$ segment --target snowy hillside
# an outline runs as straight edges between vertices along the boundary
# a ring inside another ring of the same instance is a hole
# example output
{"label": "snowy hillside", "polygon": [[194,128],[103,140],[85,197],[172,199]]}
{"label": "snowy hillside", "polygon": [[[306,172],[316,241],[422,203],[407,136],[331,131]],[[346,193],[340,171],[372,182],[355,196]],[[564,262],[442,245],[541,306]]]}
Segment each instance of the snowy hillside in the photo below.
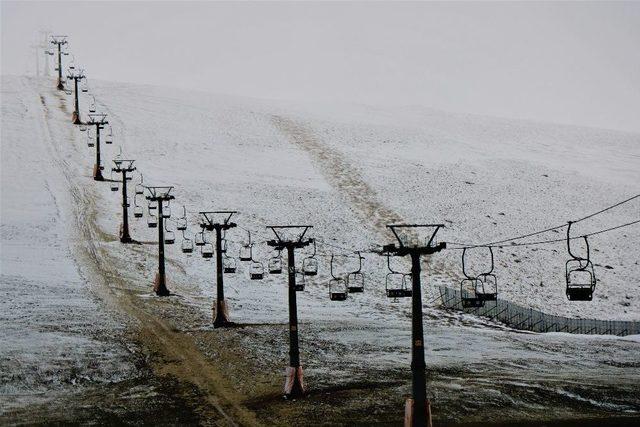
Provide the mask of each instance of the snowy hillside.
{"label": "snowy hillside", "polygon": [[[109,114],[126,157],[138,158],[138,165],[148,182],[176,185],[177,205],[184,204],[190,212],[223,207],[241,211],[240,226],[257,231],[269,224],[297,222],[314,224],[316,237],[344,248],[363,250],[393,241],[384,226],[390,222],[422,222],[446,224],[438,237],[446,242],[485,243],[519,235],[578,219],[640,192],[640,135],[610,131],[459,115],[421,109],[390,111],[361,107],[295,106],[166,89],[96,82],[95,91],[100,106]],[[590,242],[599,280],[594,303],[568,302],[564,294],[564,264],[568,257],[565,243],[496,250],[496,271],[502,298],[551,313],[576,317],[639,320],[640,226],[593,237]],[[640,199],[574,226],[575,236],[640,219]],[[460,251],[450,250],[434,256],[428,289],[438,282],[457,288],[461,276]],[[366,264],[374,300],[382,299],[383,259],[369,254]],[[469,254],[472,266],[482,271],[488,262],[482,249]],[[537,240],[563,238],[563,231],[537,236]],[[105,222],[104,230],[113,230],[118,221]],[[238,231],[232,239],[241,240],[246,237]],[[333,249],[327,245],[320,249],[327,254]],[[184,262],[184,257],[176,251],[176,259]],[[151,237],[147,229],[138,232]]]}
{"label": "snowy hillside", "polygon": [[[41,231],[52,244],[61,236],[86,280],[80,280],[70,265],[60,264],[61,276],[76,288],[94,288],[90,294],[115,303],[127,301],[125,313],[145,312],[138,323],[170,322],[164,333],[187,335],[201,354],[225,368],[225,378],[237,378],[230,386],[257,419],[276,425],[285,418],[290,425],[339,413],[344,422],[392,422],[399,417],[401,396],[408,391],[410,302],[391,303],[384,295],[385,259],[375,254],[365,253],[366,293],[338,303],[329,301],[326,284],[330,253],[344,255],[394,241],[384,227],[389,222],[445,223],[439,241],[483,244],[578,219],[640,192],[640,135],[593,129],[461,115],[416,108],[387,110],[356,106],[297,105],[130,84],[91,82],[98,110],[106,113],[115,133],[113,146],[104,146],[105,172],[122,147],[122,157],[134,159],[146,185],[174,185],[174,217],[186,206],[190,221],[188,236],[194,235],[198,210],[236,209],[239,228],[229,231],[230,254],[236,254],[251,229],[256,258],[266,262],[271,253],[263,242],[271,237],[265,225],[311,223],[321,259],[320,273],[298,297],[303,366],[312,390],[326,391],[330,405],[317,396],[300,402],[295,414],[278,396],[286,357],[286,284],[284,275],[267,275],[263,282],[249,281],[246,264],[224,280],[233,320],[247,327],[211,332],[211,306],[214,296],[215,265],[197,255],[181,254],[179,243],[167,248],[168,287],[178,296],[162,299],[152,295],[151,284],[157,265],[156,231],[147,228],[145,218],[131,220],[131,235],[143,245],[121,245],[116,237],[121,219],[119,194],[90,178],[95,151],[87,147],[85,134],[70,123],[71,99],[55,89],[49,80],[3,76],[2,164],[4,185],[7,164],[25,163],[32,149],[28,141],[40,141],[38,165],[29,163],[28,170],[41,168],[56,194],[82,189],[82,198],[50,198],[42,209],[53,210],[57,203],[64,206],[51,227]],[[470,408],[484,411],[474,421],[623,413],[640,413],[637,342],[630,338],[518,333],[474,317],[437,309],[437,285],[458,288],[461,275],[460,250],[445,250],[425,262],[425,339],[430,391],[436,419],[459,420]],[[496,249],[496,270],[501,298],[554,314],[587,318],[640,320],[640,226],[594,236],[590,241],[599,280],[593,302],[567,302],[564,285],[565,244]],[[24,244],[32,250],[43,242],[28,241],[18,209],[37,192],[15,180],[11,191],[2,190],[2,286],[13,289],[42,271],[13,262],[6,249]],[[639,199],[576,225],[576,234],[593,232],[640,218]],[[183,342],[169,338],[157,348],[169,347],[173,359],[197,360]],[[100,324],[104,312],[82,303],[89,322]],[[118,340],[106,339],[115,364],[125,351]],[[342,274],[357,267],[354,258],[340,257],[335,264]],[[133,375],[125,366],[117,379],[97,375],[95,381],[116,382]],[[480,270],[488,260],[471,252],[471,263]],[[200,386],[203,374],[178,371]],[[37,332],[46,319],[25,319]],[[80,108],[85,112],[90,100],[83,95]],[[538,238],[563,238],[563,234],[549,233]],[[28,298],[44,299],[35,289]],[[45,123],[48,136],[35,125]],[[166,370],[178,377],[170,361]],[[242,358],[228,349],[242,349]],[[30,371],[26,364],[11,369]],[[6,334],[15,340],[18,330]],[[409,268],[396,259],[398,268]]]}

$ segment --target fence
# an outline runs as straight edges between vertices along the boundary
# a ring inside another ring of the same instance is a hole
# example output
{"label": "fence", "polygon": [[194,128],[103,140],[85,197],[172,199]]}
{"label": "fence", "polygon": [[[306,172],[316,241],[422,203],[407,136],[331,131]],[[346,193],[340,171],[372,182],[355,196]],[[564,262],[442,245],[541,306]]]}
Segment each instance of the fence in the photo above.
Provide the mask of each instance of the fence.
{"label": "fence", "polygon": [[515,329],[526,330],[536,332],[563,332],[579,334],[615,335],[622,336],[640,334],[640,322],[634,321],[612,321],[592,319],[581,319],[550,315],[530,308],[525,308],[513,303],[504,300],[486,301],[484,307],[474,308],[462,308],[460,292],[441,285],[439,289],[443,307],[449,309],[460,310],[465,312],[499,321]]}

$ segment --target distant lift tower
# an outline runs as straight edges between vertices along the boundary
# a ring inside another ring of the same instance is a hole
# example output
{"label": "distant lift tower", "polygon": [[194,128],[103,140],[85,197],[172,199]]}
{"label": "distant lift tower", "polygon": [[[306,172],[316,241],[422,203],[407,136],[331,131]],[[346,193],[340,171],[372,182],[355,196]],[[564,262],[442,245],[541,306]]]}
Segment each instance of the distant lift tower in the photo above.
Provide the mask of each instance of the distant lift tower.
{"label": "distant lift tower", "polygon": [[[63,76],[62,71],[63,70],[62,63],[62,55],[68,55],[68,52],[64,52],[62,49],[63,46],[67,44],[67,36],[61,35],[52,35],[50,43],[57,46],[57,67],[58,75],[57,90],[64,90]],[[54,55],[54,51],[48,51],[47,53],[52,56]]]}
{"label": "distant lift tower", "polygon": [[104,178],[102,174],[103,166],[101,166],[101,150],[100,131],[109,123],[106,119],[106,114],[102,113],[89,113],[89,119],[86,123],[87,126],[95,126],[96,132],[96,139],[95,143],[96,151],[96,162],[93,169],[93,176],[94,180],[99,181],[104,181]]}

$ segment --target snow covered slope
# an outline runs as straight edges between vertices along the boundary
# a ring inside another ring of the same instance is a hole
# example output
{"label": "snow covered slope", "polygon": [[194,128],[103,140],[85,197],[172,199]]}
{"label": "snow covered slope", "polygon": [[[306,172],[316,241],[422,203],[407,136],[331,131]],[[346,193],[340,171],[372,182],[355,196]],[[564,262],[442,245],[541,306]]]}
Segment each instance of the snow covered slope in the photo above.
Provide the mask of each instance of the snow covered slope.
{"label": "snow covered slope", "polygon": [[[383,226],[392,221],[445,222],[440,240],[478,243],[548,227],[595,211],[639,192],[639,135],[458,115],[425,110],[387,111],[362,107],[302,106],[135,85],[95,82],[91,88],[113,127],[116,143],[104,147],[105,171],[121,146],[123,158],[133,158],[147,185],[175,185],[173,211],[177,216],[183,203],[190,214],[189,236],[196,230],[195,211],[211,209],[237,209],[239,228],[229,232],[230,254],[236,254],[248,228],[256,242],[256,258],[265,261],[270,254],[263,240],[272,237],[264,227],[271,224],[312,223],[321,258],[321,272],[298,297],[302,359],[312,390],[356,390],[357,398],[346,401],[356,422],[379,422],[384,415],[396,420],[402,394],[408,391],[409,301],[392,304],[384,295],[385,262],[379,255],[365,254],[366,292],[341,303],[330,302],[327,294],[328,256],[393,241]],[[463,314],[445,312],[435,307],[437,284],[458,287],[460,251],[437,253],[425,266],[425,335],[430,392],[438,418],[455,420],[472,410],[487,419],[581,416],[606,413],[640,413],[637,341],[620,338],[517,333]],[[74,186],[85,189],[91,206],[99,210],[94,217],[77,219],[97,227],[94,241],[77,240],[78,246],[94,247],[105,276],[122,278],[112,292],[135,291],[138,304],[175,323],[176,328],[203,338],[199,342],[215,359],[221,350],[206,346],[215,341],[210,335],[238,337],[236,343],[256,366],[250,381],[235,381],[249,401],[261,402],[281,388],[280,372],[286,361],[286,309],[285,276],[269,274],[262,283],[248,280],[246,263],[238,274],[224,276],[232,320],[249,326],[237,330],[211,331],[211,306],[214,296],[214,264],[197,255],[182,255],[178,244],[167,248],[169,288],[178,295],[172,298],[154,298],[150,289],[157,262],[156,232],[146,227],[145,219],[132,220],[131,235],[144,244],[123,246],[116,240],[121,211],[118,194],[90,178],[95,151],[86,147],[85,135],[70,123],[68,104],[48,81],[3,77],[3,85],[18,88],[13,102],[2,101],[7,114],[19,117],[22,103],[40,99],[50,108],[51,139]],[[597,268],[601,280],[592,303],[568,303],[564,294],[563,271],[566,254],[563,246],[498,250],[496,271],[504,298],[560,315],[640,320],[638,276],[638,228],[630,228],[592,238],[594,262],[614,269]],[[639,218],[640,202],[615,209],[587,224],[580,234]],[[316,399],[298,402],[301,416],[341,405],[319,405]],[[341,257],[336,264],[341,274],[355,267],[354,259]],[[10,144],[11,156],[29,156],[25,144]],[[22,192],[13,191],[3,196],[3,225],[5,202],[21,201]],[[20,119],[3,122],[4,128],[20,133]],[[363,393],[354,383],[374,384]],[[268,410],[284,405],[273,399]],[[245,372],[230,370],[230,379]],[[42,137],[24,131],[28,139]],[[86,112],[87,98],[80,100]]]}
{"label": "snow covered slope", "polygon": [[[264,225],[301,222],[315,224],[315,237],[357,251],[393,241],[383,226],[392,221],[444,223],[439,239],[450,242],[483,243],[519,235],[580,218],[640,192],[640,134],[452,114],[417,108],[390,111],[356,106],[298,106],[152,87],[136,86],[97,82],[93,91],[110,117],[125,155],[136,159],[146,182],[176,185],[176,205],[185,204],[190,211],[224,207],[241,211],[240,225],[253,230],[263,230]],[[542,246],[506,248],[496,250],[496,269],[502,298],[558,315],[640,320],[640,244],[640,227],[636,226],[593,237],[590,242],[599,281],[593,303],[568,302],[564,294],[564,264],[568,257],[564,243]],[[574,226],[575,236],[640,219],[640,199]],[[429,288],[436,282],[457,288],[461,274],[460,251],[450,250],[433,257]],[[382,301],[384,260],[369,254],[365,266],[372,279],[370,290]],[[470,252],[470,265],[478,272],[487,267],[486,251]],[[530,240],[562,239],[563,230],[538,236]],[[115,218],[104,227],[111,230],[118,224]],[[237,231],[231,239],[240,240],[246,237]],[[326,245],[320,249],[327,254],[335,248]],[[185,260],[176,250],[176,259]],[[148,230],[138,232],[150,237]]]}

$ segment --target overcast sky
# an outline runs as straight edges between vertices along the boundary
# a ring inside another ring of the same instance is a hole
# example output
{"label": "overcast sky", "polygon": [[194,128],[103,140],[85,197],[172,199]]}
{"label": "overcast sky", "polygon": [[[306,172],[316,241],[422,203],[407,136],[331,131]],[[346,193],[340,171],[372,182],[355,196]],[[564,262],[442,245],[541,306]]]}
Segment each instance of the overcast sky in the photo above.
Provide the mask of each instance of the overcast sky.
{"label": "overcast sky", "polygon": [[35,57],[29,46],[35,42],[38,30],[47,29],[68,35],[77,64],[85,67],[90,78],[176,86],[263,98],[384,105],[419,105],[446,110],[636,131],[640,131],[640,2],[564,3],[319,3],[105,2],[74,3],[64,2],[1,2],[2,74],[24,74],[35,70]]}

